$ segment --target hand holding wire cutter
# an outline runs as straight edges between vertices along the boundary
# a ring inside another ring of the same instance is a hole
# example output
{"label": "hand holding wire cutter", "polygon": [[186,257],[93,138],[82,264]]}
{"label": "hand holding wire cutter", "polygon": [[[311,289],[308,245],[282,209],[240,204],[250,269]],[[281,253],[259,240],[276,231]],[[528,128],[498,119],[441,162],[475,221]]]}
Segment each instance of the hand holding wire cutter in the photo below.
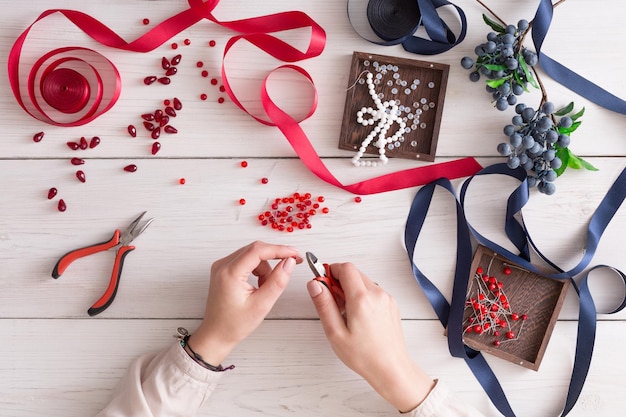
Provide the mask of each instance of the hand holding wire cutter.
{"label": "hand holding wire cutter", "polygon": [[330,264],[322,264],[314,254],[310,252],[306,252],[306,256],[309,266],[316,277],[314,279],[321,283],[328,288],[338,305],[342,308],[345,304],[345,296],[343,290],[339,281],[331,275]]}
{"label": "hand holding wire cutter", "polygon": [[116,249],[116,254],[109,284],[105,292],[92,306],[88,311],[89,316],[97,315],[108,308],[115,298],[119,284],[124,260],[127,254],[136,248],[134,246],[130,246],[129,243],[142,233],[154,219],[148,219],[140,227],[139,224],[146,212],[144,211],[141,215],[131,222],[123,232],[117,229],[110,240],[104,242],[74,250],[61,257],[55,266],[52,272],[52,278],[59,278],[69,265],[80,258],[103,251],[111,249]]}

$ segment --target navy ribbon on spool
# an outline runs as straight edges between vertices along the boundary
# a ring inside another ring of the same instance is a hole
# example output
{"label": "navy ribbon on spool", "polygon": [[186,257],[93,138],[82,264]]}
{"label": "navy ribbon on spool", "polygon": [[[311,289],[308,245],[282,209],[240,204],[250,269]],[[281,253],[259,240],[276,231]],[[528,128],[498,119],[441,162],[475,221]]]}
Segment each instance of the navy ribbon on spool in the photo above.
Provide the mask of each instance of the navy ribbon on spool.
{"label": "navy ribbon on spool", "polygon": [[[466,35],[467,23],[463,10],[452,3],[445,0],[348,0],[348,17],[353,27],[360,36],[369,41],[381,45],[393,45],[402,44],[405,50],[413,53],[425,55],[432,55],[444,52],[462,42]],[[451,6],[455,8],[458,14],[461,25],[460,34],[456,35],[439,15],[437,9],[444,6]],[[430,39],[414,36],[418,29],[423,25]]]}
{"label": "navy ribbon on spool", "polygon": [[[626,275],[617,269],[604,265],[598,265],[590,269],[582,278],[578,287],[572,278],[584,270],[593,258],[602,234],[626,197],[626,168],[622,171],[601,202],[591,218],[588,227],[585,253],[579,264],[569,271],[564,271],[549,261],[559,272],[547,276],[530,263],[528,249],[531,245],[542,258],[547,259],[533,243],[523,223],[514,217],[528,201],[529,192],[525,171],[520,168],[511,171],[505,164],[496,164],[484,169],[464,182],[458,198],[452,184],[448,179],[442,178],[422,187],[417,193],[412,203],[405,228],[405,244],[415,279],[422,289],[443,326],[448,328],[448,345],[452,356],[463,358],[497,409],[506,417],[516,417],[498,380],[481,353],[464,345],[462,338],[463,331],[462,324],[464,307],[472,259],[471,237],[495,252],[529,270],[554,279],[569,279],[578,293],[580,301],[578,331],[575,358],[567,396],[561,417],[565,416],[571,411],[579,397],[585,382],[591,362],[596,331],[596,308],[588,285],[589,275],[592,271],[607,268],[616,273],[626,286]],[[441,187],[455,196],[457,220],[457,260],[451,304],[432,282],[419,270],[414,261],[416,243],[426,218],[436,186]],[[470,225],[466,219],[464,203],[468,187],[474,177],[489,174],[500,174],[514,177],[521,182],[508,199],[505,226],[506,235],[522,254],[516,255],[486,238]],[[619,307],[606,314],[617,313],[626,307],[626,295]]]}

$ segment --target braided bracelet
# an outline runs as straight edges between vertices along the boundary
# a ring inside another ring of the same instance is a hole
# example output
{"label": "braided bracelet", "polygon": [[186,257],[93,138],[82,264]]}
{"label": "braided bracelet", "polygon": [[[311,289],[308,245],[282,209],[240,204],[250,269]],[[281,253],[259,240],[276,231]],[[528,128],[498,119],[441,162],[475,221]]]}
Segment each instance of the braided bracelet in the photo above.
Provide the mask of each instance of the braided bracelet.
{"label": "braided bracelet", "polygon": [[[234,369],[235,368],[234,364],[224,368],[221,364],[217,366],[210,364],[203,359],[202,356],[194,351],[189,344],[188,341],[191,335],[185,328],[179,327],[177,330],[177,335],[174,336],[179,339],[181,347],[198,363],[211,371],[216,372],[221,372]],[[184,348],[187,347],[188,351]]]}

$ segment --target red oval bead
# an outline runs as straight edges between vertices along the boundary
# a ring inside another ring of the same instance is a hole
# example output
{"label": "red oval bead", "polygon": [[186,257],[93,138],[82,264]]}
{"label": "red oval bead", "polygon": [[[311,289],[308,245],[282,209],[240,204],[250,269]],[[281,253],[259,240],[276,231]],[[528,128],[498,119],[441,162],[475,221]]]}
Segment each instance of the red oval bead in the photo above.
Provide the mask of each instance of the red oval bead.
{"label": "red oval bead", "polygon": [[164,85],[167,85],[171,83],[171,79],[168,77],[162,77],[158,79],[158,82]]}
{"label": "red oval bead", "polygon": [[170,125],[167,125],[163,128],[166,133],[170,134],[174,134],[178,133],[178,130],[174,127]]}
{"label": "red oval bead", "polygon": [[152,144],[152,148],[151,151],[152,155],[154,155],[158,153],[161,148],[161,144],[159,142],[155,142]]}
{"label": "red oval bead", "polygon": [[81,137],[80,139],[79,146],[81,150],[86,150],[88,147],[88,143],[85,137]]}
{"label": "red oval bead", "polygon": [[176,43],[172,43],[171,46],[171,48],[175,50],[176,49],[178,48],[178,44]]}
{"label": "red oval bead", "polygon": [[207,100],[208,97],[207,94],[204,93],[200,95],[200,99],[204,101]]}
{"label": "red oval bead", "polygon": [[499,345],[500,347],[500,341],[496,340],[493,342],[494,346],[498,347]]}
{"label": "red oval bead", "polygon": [[187,45],[187,46],[191,44],[191,43],[190,39],[184,39],[184,44]]}
{"label": "red oval bead", "polygon": [[329,212],[329,208],[325,207],[321,209],[323,210],[321,211],[325,214],[328,214]]}
{"label": "red oval bead", "polygon": [[176,74],[177,73],[177,69],[176,67],[172,67],[168,69],[165,74],[167,76],[172,76]]}
{"label": "red oval bead", "polygon": [[154,119],[154,114],[150,113],[145,113],[147,114],[142,114],[141,116],[144,120],[149,121],[153,121]]}
{"label": "red oval bead", "polygon": [[359,196],[358,196],[354,198],[354,200],[356,203],[360,203],[362,200],[363,199]]}
{"label": "red oval bead", "polygon": [[216,78],[212,78],[210,82],[213,85],[217,85],[218,81]]}
{"label": "red oval bead", "polygon": [[209,73],[208,71],[204,70],[201,72],[201,76],[205,78],[208,77]]}
{"label": "red oval bead", "polygon": [[124,167],[124,171],[131,172],[136,172],[137,170],[137,166],[135,164],[131,164]]}
{"label": "red oval bead", "polygon": [[526,314],[522,314],[521,318],[522,320],[526,320],[528,319],[528,315]]}
{"label": "red oval bead", "polygon": [[143,81],[145,85],[150,85],[154,83],[157,79],[157,77],[155,76],[147,76],[149,77],[145,77]]}
{"label": "red oval bead", "polygon": [[146,121],[144,121],[143,124],[146,130],[151,131],[153,131],[155,128],[154,124],[150,122]]}
{"label": "red oval bead", "polygon": [[165,108],[165,113],[170,116],[172,117],[176,117],[176,112],[174,108],[169,106]]}
{"label": "red oval bead", "polygon": [[202,68],[204,64],[202,61],[198,61],[196,64],[197,68]]}
{"label": "red oval bead", "polygon": [[171,61],[172,65],[178,65],[181,61],[182,59],[182,55],[178,54],[179,55],[174,56]]}
{"label": "red oval bead", "polygon": [[170,62],[166,57],[162,57],[161,65],[164,70],[166,70],[170,68],[171,67],[171,63]]}
{"label": "red oval bead", "polygon": [[101,142],[100,138],[96,136],[93,136],[89,143],[89,148],[94,148],[98,146]]}
{"label": "red oval bead", "polygon": [[82,170],[78,170],[76,173],[76,177],[79,181],[83,183],[86,182],[86,178],[85,174]]}
{"label": "red oval bead", "polygon": [[53,187],[49,189],[47,197],[49,200],[54,198],[57,195],[58,191],[55,187]]}
{"label": "red oval bead", "polygon": [[129,125],[127,129],[129,134],[133,137],[135,137],[137,136],[137,132],[135,126],[131,125]]}
{"label": "red oval bead", "polygon": [[144,18],[142,22],[144,25],[148,25],[150,22],[151,21],[147,18]]}
{"label": "red oval bead", "polygon": [[242,199],[239,200],[239,204],[241,205],[245,205],[246,204],[246,200],[242,198]]}
{"label": "red oval bead", "polygon": [[69,141],[71,142],[69,142],[66,143],[69,148],[73,150],[78,150],[80,146],[78,143]]}
{"label": "red oval bead", "polygon": [[163,102],[164,106],[170,106],[171,102],[169,99],[165,99]]}
{"label": "red oval bead", "polygon": [[219,91],[221,92],[225,92],[226,90],[225,85],[224,87],[223,85],[219,87]]}
{"label": "red oval bead", "polygon": [[506,275],[510,275],[512,272],[511,268],[506,267],[503,269],[503,273]]}
{"label": "red oval bead", "polygon": [[60,199],[57,206],[58,211],[62,212],[66,211],[67,207],[66,204],[63,199]]}
{"label": "red oval bead", "polygon": [[242,168],[246,168],[248,166],[248,162],[246,161],[241,161],[240,165]]}
{"label": "red oval bead", "polygon": [[83,159],[79,158],[71,158],[70,162],[71,162],[72,165],[82,165],[86,162]]}
{"label": "red oval bead", "polygon": [[507,339],[513,339],[515,336],[514,332],[510,331],[512,332],[507,332],[505,336],[506,336]]}
{"label": "red oval bead", "polygon": [[163,116],[163,111],[159,109],[157,109],[154,113],[154,120],[158,123],[160,122]]}
{"label": "red oval bead", "polygon": [[168,124],[169,123],[170,117],[166,115],[163,115],[160,120],[159,125],[162,127]]}
{"label": "red oval bead", "polygon": [[265,177],[261,179],[261,183],[263,184],[267,184],[269,182],[268,178]]}
{"label": "red oval bead", "polygon": [[216,46],[216,41],[214,40],[210,40],[208,44],[209,44],[210,47],[212,47]]}
{"label": "red oval bead", "polygon": [[219,97],[221,98],[217,98],[219,99],[217,100],[219,104],[220,104],[224,103],[225,99],[223,97]]}
{"label": "red oval bead", "polygon": [[161,129],[160,127],[156,127],[153,131],[152,129],[151,135],[152,139],[158,139],[160,137]]}
{"label": "red oval bead", "polygon": [[176,111],[180,111],[182,108],[182,103],[178,98],[174,98],[173,101],[173,106]]}
{"label": "red oval bead", "polygon": [[37,132],[33,137],[33,141],[38,143],[39,142],[43,139],[44,135],[44,132]]}
{"label": "red oval bead", "polygon": [[184,185],[186,183],[186,179],[184,178],[180,178],[179,180],[179,184]]}

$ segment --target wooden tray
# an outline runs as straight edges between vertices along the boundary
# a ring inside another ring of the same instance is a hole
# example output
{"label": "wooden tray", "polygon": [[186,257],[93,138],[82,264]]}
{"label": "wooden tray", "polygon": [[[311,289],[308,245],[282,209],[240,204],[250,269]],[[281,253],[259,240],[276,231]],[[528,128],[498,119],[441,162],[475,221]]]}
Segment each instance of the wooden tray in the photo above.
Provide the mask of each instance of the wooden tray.
{"label": "wooden tray", "polygon": [[[364,126],[356,122],[356,113],[363,107],[375,107],[365,82],[367,71],[380,78],[374,87],[383,101],[395,101],[408,110],[402,113],[406,118],[405,123],[410,132],[404,134],[404,140],[386,148],[386,156],[417,160],[434,161],[450,65],[358,52],[354,52],[351,66],[338,149],[357,151],[363,141],[372,130],[373,126]],[[366,148],[366,153],[379,155],[378,149],[372,144]],[[388,68],[385,73],[382,69],[383,65]],[[395,126],[390,134],[396,131]]]}
{"label": "wooden tray", "polygon": [[[517,312],[521,317],[517,320],[509,320],[510,328],[502,330],[500,336],[496,337],[488,331],[479,334],[473,331],[464,333],[464,342],[471,348],[485,352],[533,370],[538,370],[550,337],[566,295],[569,284],[569,280],[555,280],[526,270],[510,262],[483,246],[479,246],[473,259],[467,300],[476,299],[478,286],[474,275],[480,266],[484,274],[495,277],[497,281],[502,283],[503,289],[512,311]],[[474,310],[470,302],[466,307],[464,313],[464,326],[472,325],[468,321]],[[511,340],[506,339],[505,334],[510,329],[517,336]],[[510,270],[509,276],[503,272],[506,267]],[[527,320],[520,319],[523,314],[528,316]],[[498,347],[494,344],[495,340],[501,341]]]}

